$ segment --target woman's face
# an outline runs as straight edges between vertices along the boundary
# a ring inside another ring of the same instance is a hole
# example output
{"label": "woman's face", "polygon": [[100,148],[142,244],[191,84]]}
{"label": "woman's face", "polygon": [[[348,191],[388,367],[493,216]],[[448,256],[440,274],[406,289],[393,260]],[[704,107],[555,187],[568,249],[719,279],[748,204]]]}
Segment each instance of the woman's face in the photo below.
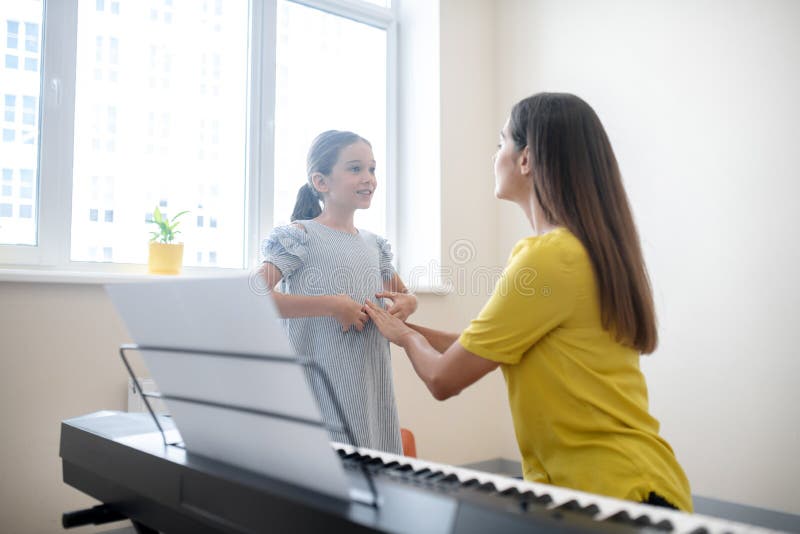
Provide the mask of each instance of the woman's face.
{"label": "woman's face", "polygon": [[524,148],[521,152],[516,148],[509,130],[509,121],[507,120],[500,133],[500,140],[497,151],[494,156],[495,196],[499,199],[514,201],[527,201],[530,196],[532,183],[530,177],[523,170],[527,169],[527,152]]}

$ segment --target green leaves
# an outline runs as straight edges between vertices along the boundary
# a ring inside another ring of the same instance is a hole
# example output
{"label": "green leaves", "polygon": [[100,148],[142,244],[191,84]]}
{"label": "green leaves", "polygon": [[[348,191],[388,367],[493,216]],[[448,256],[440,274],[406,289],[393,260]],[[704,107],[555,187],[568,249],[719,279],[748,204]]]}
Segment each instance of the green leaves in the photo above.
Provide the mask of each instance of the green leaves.
{"label": "green leaves", "polygon": [[177,219],[190,211],[181,211],[170,219],[162,214],[158,206],[156,206],[153,215],[153,220],[148,222],[158,225],[158,231],[151,231],[151,242],[171,243],[175,238],[177,234],[182,233],[175,228],[181,223]]}

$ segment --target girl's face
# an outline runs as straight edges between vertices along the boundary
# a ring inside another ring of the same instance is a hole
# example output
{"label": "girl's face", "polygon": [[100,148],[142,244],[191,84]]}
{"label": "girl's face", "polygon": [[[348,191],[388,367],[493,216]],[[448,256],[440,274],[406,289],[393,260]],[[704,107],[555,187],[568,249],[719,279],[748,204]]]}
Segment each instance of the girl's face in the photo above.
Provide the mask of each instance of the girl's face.
{"label": "girl's face", "polygon": [[363,141],[357,141],[341,150],[337,161],[328,177],[318,173],[313,176],[317,189],[325,195],[325,204],[330,203],[342,208],[363,209],[369,208],[377,185],[375,170],[376,164],[371,147]]}
{"label": "girl's face", "polygon": [[509,131],[509,123],[508,119],[500,133],[500,140],[497,151],[494,156],[495,196],[499,199],[514,201],[527,201],[530,197],[532,186],[528,163],[527,149],[517,150]]}

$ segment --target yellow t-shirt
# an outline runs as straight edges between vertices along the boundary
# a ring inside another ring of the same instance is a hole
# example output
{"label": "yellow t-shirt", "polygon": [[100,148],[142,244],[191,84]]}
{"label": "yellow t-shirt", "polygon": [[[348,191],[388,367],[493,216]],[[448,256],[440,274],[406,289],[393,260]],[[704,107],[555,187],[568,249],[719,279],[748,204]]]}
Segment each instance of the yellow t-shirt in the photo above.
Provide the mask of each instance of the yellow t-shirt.
{"label": "yellow t-shirt", "polygon": [[641,502],[653,491],[685,511],[692,511],[689,483],[669,444],[658,435],[659,423],[648,412],[648,397],[644,376],[639,369],[639,352],[615,341],[613,335],[602,328],[598,290],[589,256],[579,240],[568,230],[560,228],[543,235],[523,239],[515,245],[506,268],[491,297],[478,316],[460,336],[460,345],[474,354],[500,363],[505,379],[525,479]]}

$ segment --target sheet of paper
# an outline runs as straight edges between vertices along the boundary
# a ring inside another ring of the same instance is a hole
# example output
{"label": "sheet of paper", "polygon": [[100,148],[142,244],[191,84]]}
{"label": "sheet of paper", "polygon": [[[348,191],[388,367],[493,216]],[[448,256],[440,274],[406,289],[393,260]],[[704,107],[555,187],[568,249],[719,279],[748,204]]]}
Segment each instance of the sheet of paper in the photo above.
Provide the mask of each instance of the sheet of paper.
{"label": "sheet of paper", "polygon": [[[248,276],[206,278],[182,278],[106,285],[106,289],[136,345],[183,349],[187,352],[142,351],[142,356],[161,393],[173,397],[200,400],[207,404],[175,400],[165,401],[188,451],[343,499],[348,499],[347,481],[341,464],[329,444],[318,406],[300,365],[291,360],[295,357],[271,298],[253,286]],[[243,353],[257,357],[244,359],[226,356],[197,354],[191,351]],[[258,357],[263,355],[283,358],[277,361]],[[248,412],[219,406],[244,407]]]}

